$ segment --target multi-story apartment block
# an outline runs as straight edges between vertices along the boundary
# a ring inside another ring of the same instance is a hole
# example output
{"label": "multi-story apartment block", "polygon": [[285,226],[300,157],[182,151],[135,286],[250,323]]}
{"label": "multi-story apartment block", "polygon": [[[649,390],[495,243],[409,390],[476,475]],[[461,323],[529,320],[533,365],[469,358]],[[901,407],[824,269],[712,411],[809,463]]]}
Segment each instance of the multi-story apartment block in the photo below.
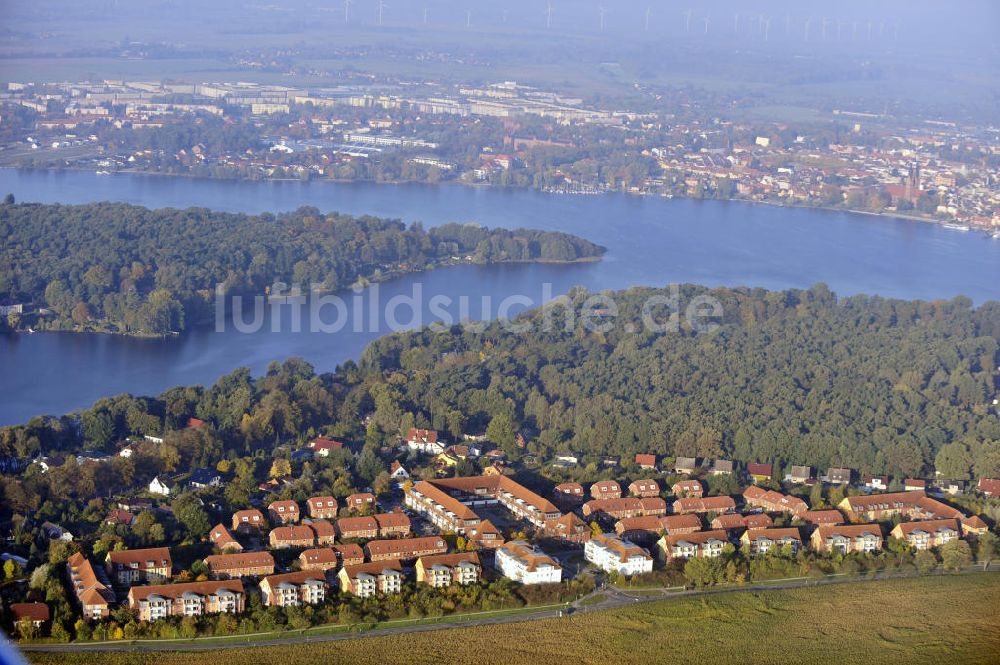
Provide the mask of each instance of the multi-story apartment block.
{"label": "multi-story apartment block", "polygon": [[275,569],[275,562],[273,557],[269,552],[259,551],[212,555],[205,558],[204,562],[208,566],[212,579],[232,579],[244,577],[256,577],[273,574]]}
{"label": "multi-story apartment block", "polygon": [[896,525],[889,534],[893,537],[905,541],[914,549],[921,550],[937,547],[961,537],[959,522],[955,519],[941,519],[902,523]]}
{"label": "multi-story apartment block", "polygon": [[881,528],[876,524],[856,524],[854,525],[827,525],[819,526],[812,534],[810,538],[810,544],[813,550],[820,552],[845,554],[852,553],[872,553],[881,549],[883,543]]}
{"label": "multi-story apartment block", "polygon": [[476,583],[480,579],[481,573],[481,563],[477,553],[455,553],[420,557],[416,563],[416,579],[418,583],[425,583],[435,588],[445,587],[455,584],[463,585]]}
{"label": "multi-story apartment block", "polygon": [[75,596],[81,608],[81,612],[84,618],[92,620],[101,619],[110,615],[110,605],[116,601],[114,592],[104,580],[99,579],[97,573],[89,560],[82,553],[78,552],[70,556],[66,563],[68,577]]}
{"label": "multi-story apartment block", "polygon": [[808,510],[808,504],[800,498],[780,493],[773,490],[766,490],[753,484],[744,491],[743,496],[746,506],[760,508],[767,512],[786,512],[793,515],[797,515]]}
{"label": "multi-story apartment block", "polygon": [[293,572],[265,577],[260,584],[260,589],[263,602],[267,606],[277,606],[281,607],[294,606],[305,604],[315,605],[323,602],[326,596],[327,583],[324,573],[308,570]]}
{"label": "multi-story apartment block", "polygon": [[525,542],[520,540],[509,542],[498,548],[495,553],[495,566],[504,576],[524,584],[557,583],[561,581],[562,569],[560,565],[540,549]]}
{"label": "multi-story apartment block", "polygon": [[644,549],[627,540],[623,540],[612,534],[595,534],[585,545],[584,552],[586,560],[596,565],[607,572],[615,572],[629,576],[653,571],[653,557]]}
{"label": "multi-story apartment block", "polygon": [[154,548],[130,550],[111,551],[107,553],[105,563],[108,573],[116,583],[125,586],[140,583],[159,583],[171,578],[172,562],[169,548],[165,547]]}
{"label": "multi-story apartment block", "polygon": [[129,590],[128,607],[137,613],[140,621],[150,621],[173,616],[197,616],[216,613],[238,613],[243,611],[245,606],[245,592],[241,580],[226,580],[145,586],[134,586]]}
{"label": "multi-story apartment block", "polygon": [[621,519],[633,517],[654,516],[662,516],[666,514],[667,510],[666,502],[661,498],[657,497],[644,498],[632,497],[624,497],[620,498],[598,499],[589,501],[583,505],[582,512],[585,517],[598,514],[604,514],[612,518]]}
{"label": "multi-story apartment block", "polygon": [[369,561],[400,560],[414,559],[419,557],[446,553],[448,549],[448,543],[440,536],[413,537],[411,538],[375,540],[369,541],[365,546]]}
{"label": "multi-story apartment block", "polygon": [[364,598],[376,595],[377,593],[386,594],[398,593],[402,590],[403,578],[401,562],[388,560],[343,566],[338,574],[338,582],[342,591]]}
{"label": "multi-story apartment block", "polygon": [[711,558],[721,555],[724,547],[729,544],[727,532],[723,530],[712,530],[689,533],[670,533],[664,536],[658,541],[657,546],[661,557],[667,562],[677,559],[687,559],[699,557]]}
{"label": "multi-story apartment block", "polygon": [[741,538],[741,543],[749,552],[751,556],[763,555],[772,551],[778,551],[787,546],[791,548],[793,554],[797,552],[802,546],[801,534],[797,528],[790,527],[788,528],[770,528],[744,532]]}
{"label": "multi-story apartment block", "polygon": [[701,498],[690,497],[680,498],[675,500],[671,508],[673,513],[677,514],[706,513],[712,512],[718,514],[726,513],[735,511],[736,507],[735,501],[730,496],[714,496]]}

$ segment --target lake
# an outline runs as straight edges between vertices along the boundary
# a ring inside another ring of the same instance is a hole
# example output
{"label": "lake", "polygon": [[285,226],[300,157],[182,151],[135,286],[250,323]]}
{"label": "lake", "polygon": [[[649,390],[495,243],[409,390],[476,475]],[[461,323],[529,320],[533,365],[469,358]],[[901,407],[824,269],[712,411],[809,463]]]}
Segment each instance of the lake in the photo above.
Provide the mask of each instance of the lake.
{"label": "lake", "polygon": [[[966,295],[978,303],[1000,296],[1000,241],[924,223],[865,215],[741,203],[627,196],[561,196],[530,191],[447,186],[312,182],[238,182],[121,174],[102,176],[87,172],[19,171],[0,168],[0,196],[11,191],[19,201],[76,203],[117,200],[152,207],[200,207],[239,212],[286,211],[306,204],[327,211],[394,217],[431,226],[452,221],[472,221],[491,226],[544,228],[577,234],[606,246],[609,251],[601,262],[569,265],[458,266],[410,276],[379,285],[378,293],[344,294],[349,305],[357,297],[362,307],[411,294],[418,283],[426,299],[433,295],[469,299],[468,319],[491,318],[504,298],[516,294],[535,305],[578,284],[596,290],[683,282],[782,289],[824,282],[841,295],[867,293],[900,298],[935,299]],[[151,340],[92,334],[43,333],[0,336],[0,424],[18,423],[36,414],[59,414],[90,405],[100,397],[119,393],[156,394],[173,385],[210,384],[239,365],[259,373],[272,361],[301,355],[323,372],[359,355],[370,341],[387,330],[385,325],[349,325],[337,332],[292,332],[286,312],[254,333],[199,328],[176,338]],[[424,304],[411,324],[433,321]],[[481,296],[491,297],[491,307],[481,307]]]}

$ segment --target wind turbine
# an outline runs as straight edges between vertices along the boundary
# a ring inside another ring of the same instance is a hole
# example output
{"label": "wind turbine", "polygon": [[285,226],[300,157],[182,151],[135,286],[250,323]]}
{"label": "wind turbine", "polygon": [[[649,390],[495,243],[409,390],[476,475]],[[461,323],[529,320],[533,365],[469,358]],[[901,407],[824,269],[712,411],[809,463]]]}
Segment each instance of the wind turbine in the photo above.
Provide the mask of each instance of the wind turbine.
{"label": "wind turbine", "polygon": [[349,11],[350,7],[354,0],[344,0],[343,4],[344,10],[344,20],[345,24],[349,22]]}
{"label": "wind turbine", "polygon": [[785,21],[785,33],[786,39],[790,35],[791,27],[791,18],[790,14],[786,14]]}
{"label": "wind turbine", "polygon": [[606,8],[600,5],[599,10],[599,18],[600,32],[604,33],[605,24],[605,20]]}
{"label": "wind turbine", "polygon": [[649,32],[650,20],[651,8],[647,5],[645,12],[644,32]]}
{"label": "wind turbine", "polygon": [[836,22],[837,32],[837,38],[836,38],[838,42],[841,41],[843,22],[838,19]]}
{"label": "wind turbine", "polygon": [[733,16],[734,24],[734,34],[738,34],[739,30],[739,14],[734,12]]}
{"label": "wind turbine", "polygon": [[709,31],[710,17],[711,19],[710,15],[706,15],[704,19],[704,34],[707,35]]}
{"label": "wind turbine", "polygon": [[852,41],[856,41],[857,39],[858,24],[857,21],[853,21],[852,24],[852,33],[851,37]]}
{"label": "wind turbine", "polygon": [[471,28],[471,21],[472,11],[467,9],[466,13],[467,19],[467,28]]}
{"label": "wind turbine", "polygon": [[809,41],[809,33],[812,20],[812,17],[807,17],[804,22],[804,41],[807,42]]}
{"label": "wind turbine", "polygon": [[771,22],[771,17],[766,17],[764,24],[764,40],[765,42],[769,41],[769,33]]}
{"label": "wind turbine", "polygon": [[546,19],[546,28],[547,30],[551,28],[551,22],[553,11],[553,7],[551,2],[547,2]]}
{"label": "wind turbine", "polygon": [[693,13],[691,9],[688,9],[686,12],[682,13],[686,17],[686,21],[685,25],[687,33],[690,33],[690,24],[692,13]]}
{"label": "wind turbine", "polygon": [[428,20],[428,8],[424,6],[423,11],[423,25],[427,26]]}
{"label": "wind turbine", "polygon": [[873,22],[869,20],[867,24],[867,40],[871,42],[873,30]]}
{"label": "wind turbine", "polygon": [[894,41],[898,41],[899,31],[899,24],[897,21],[893,26],[893,37]]}
{"label": "wind turbine", "polygon": [[821,34],[821,41],[826,41],[826,32],[829,21],[828,17],[823,17],[822,21]]}
{"label": "wind turbine", "polygon": [[378,0],[377,7],[377,17],[378,25],[381,26],[383,25],[383,12],[386,6],[383,0]]}

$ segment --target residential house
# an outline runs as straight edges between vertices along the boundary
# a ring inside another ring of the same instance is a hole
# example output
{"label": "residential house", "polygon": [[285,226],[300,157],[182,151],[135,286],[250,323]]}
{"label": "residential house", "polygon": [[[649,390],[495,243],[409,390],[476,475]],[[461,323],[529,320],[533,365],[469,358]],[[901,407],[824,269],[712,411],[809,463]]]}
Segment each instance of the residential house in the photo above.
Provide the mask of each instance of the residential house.
{"label": "residential house", "polygon": [[557,484],[553,492],[553,498],[555,501],[569,505],[578,505],[583,503],[585,499],[585,493],[582,485],[574,482]]}
{"label": "residential house", "polygon": [[322,603],[326,597],[327,582],[324,573],[308,570],[302,570],[288,573],[268,576],[261,580],[259,587],[264,605],[281,607],[296,606],[305,604],[314,605]]}
{"label": "residential house", "polygon": [[585,559],[607,572],[614,572],[629,576],[651,572],[653,567],[653,557],[644,549],[628,540],[624,540],[612,534],[595,534],[586,544],[584,550]]}
{"label": "residential house", "polygon": [[262,530],[266,525],[265,519],[261,511],[254,509],[248,509],[235,512],[232,518],[232,529],[239,533],[253,533]]}
{"label": "residential house", "polygon": [[411,520],[405,513],[398,511],[396,512],[384,513],[376,514],[373,518],[377,521],[379,537],[383,538],[396,537],[405,537],[409,535],[411,531]]}
{"label": "residential house", "polygon": [[702,484],[698,480],[689,479],[674,483],[671,489],[672,493],[677,497],[682,498],[687,497],[702,498],[704,491]]}
{"label": "residential house", "polygon": [[813,526],[836,526],[844,523],[844,515],[838,510],[830,509],[828,510],[809,510],[796,514],[795,518],[801,520],[807,524]]}
{"label": "residential house", "polygon": [[688,533],[700,531],[702,527],[700,518],[695,514],[687,514],[685,515],[655,516],[629,517],[618,520],[615,526],[616,533],[619,537],[633,541],[654,542],[664,533]]}
{"label": "residential house", "polygon": [[889,477],[885,475],[878,476],[870,475],[866,475],[863,479],[862,483],[865,488],[870,491],[878,491],[883,492],[888,489]]}
{"label": "residential house", "polygon": [[315,536],[315,543],[318,545],[330,545],[334,544],[336,537],[336,530],[333,524],[327,520],[322,519],[307,521],[306,525],[310,527],[313,531]]}
{"label": "residential house", "polygon": [[314,519],[336,519],[338,508],[337,500],[331,496],[315,496],[307,499],[307,508],[310,517]]}
{"label": "residential house", "polygon": [[642,470],[648,470],[657,471],[657,456],[654,454],[636,454],[634,460],[635,464]]}
{"label": "residential house", "polygon": [[40,602],[28,602],[24,603],[12,603],[8,608],[15,627],[20,623],[30,621],[35,628],[39,628],[50,620],[50,611],[47,604]]}
{"label": "residential house", "polygon": [[222,483],[222,474],[215,469],[205,468],[200,468],[192,472],[188,479],[188,486],[192,488],[199,489],[210,487],[219,487]]}
{"label": "residential house", "polygon": [[376,497],[370,493],[365,492],[361,493],[356,493],[349,496],[345,499],[345,505],[348,510],[354,512],[366,512],[374,509],[376,501]]}
{"label": "residential house", "polygon": [[722,552],[724,547],[729,543],[726,531],[722,530],[712,530],[687,533],[672,533],[664,535],[657,543],[658,552],[665,561],[669,562],[675,559],[689,559],[699,557],[718,557]]}
{"label": "residential house", "polygon": [[646,498],[657,497],[660,495],[660,487],[657,481],[653,479],[644,479],[633,481],[629,486],[629,494],[634,497]]}
{"label": "residential house", "polygon": [[136,517],[131,512],[119,508],[115,508],[110,511],[104,522],[106,525],[130,527]]}
{"label": "residential house", "polygon": [[402,590],[403,580],[402,566],[399,561],[388,560],[352,565],[345,565],[338,573],[338,582],[342,591],[363,598],[374,596],[379,593],[384,594],[398,593]]}
{"label": "residential house", "polygon": [[986,478],[980,478],[977,484],[977,491],[987,497],[1000,497],[1000,479]]}
{"label": "residential house", "polygon": [[726,496],[716,496],[699,498],[691,497],[682,498],[675,500],[672,506],[672,512],[676,514],[699,513],[707,513],[712,512],[718,514],[732,512],[736,510],[736,504],[732,497]]}
{"label": "residential house", "polygon": [[358,516],[338,519],[336,525],[341,539],[366,539],[377,538],[379,526],[377,520],[371,516]]}
{"label": "residential house", "polygon": [[829,484],[840,485],[849,485],[851,482],[853,473],[851,469],[842,467],[833,467],[828,469],[827,474],[827,481]]}
{"label": "residential house", "polygon": [[677,457],[673,468],[675,473],[680,474],[685,474],[689,475],[695,473],[698,467],[697,460],[696,458],[688,457]]}
{"label": "residential house", "polygon": [[278,527],[271,530],[269,536],[269,541],[271,549],[304,548],[315,546],[315,533],[311,527],[307,525],[291,525]]}
{"label": "residential house", "polygon": [[974,515],[961,518],[961,527],[962,535],[974,538],[984,534],[990,529],[985,521],[977,515]]}
{"label": "residential house", "polygon": [[547,521],[542,533],[547,537],[557,539],[567,543],[583,543],[590,539],[591,533],[590,527],[573,512],[569,512],[556,519]]}
{"label": "residential house", "polygon": [[424,583],[436,588],[447,587],[453,584],[463,585],[477,583],[481,576],[481,564],[478,554],[472,552],[424,556],[419,558],[415,565],[417,583]]}
{"label": "residential house", "polygon": [[171,493],[171,487],[167,482],[160,480],[157,475],[148,485],[148,491],[153,494],[164,496],[169,496]]}
{"label": "residential house", "polygon": [[257,577],[273,574],[275,570],[275,562],[273,556],[267,551],[252,551],[210,555],[203,559],[209,570],[210,577],[214,579],[234,579],[244,577]]}
{"label": "residential house", "polygon": [[61,526],[46,520],[40,527],[41,531],[49,541],[53,541],[57,540],[67,542],[73,541],[74,538],[71,532]]}
{"label": "residential house", "polygon": [[243,550],[242,546],[221,522],[210,530],[209,537],[215,548],[222,552],[239,552]]}
{"label": "residential house", "polygon": [[281,525],[293,524],[299,521],[300,515],[299,506],[295,501],[289,500],[272,501],[267,508],[269,517],[272,524]]}
{"label": "residential house", "polygon": [[788,495],[772,490],[767,490],[751,484],[744,492],[743,496],[746,506],[760,508],[768,512],[786,512],[792,514],[793,516],[808,510],[808,504],[800,498]]}
{"label": "residential house", "polygon": [[142,549],[109,551],[106,556],[105,565],[109,576],[119,585],[126,586],[138,583],[160,583],[170,579],[172,571],[172,562],[169,548],[165,547]]}
{"label": "residential house", "polygon": [[309,442],[308,447],[316,457],[329,457],[331,453],[344,447],[342,442],[334,440],[321,436]]}
{"label": "residential house", "polygon": [[337,568],[340,564],[336,552],[330,548],[314,548],[305,550],[299,554],[300,570],[317,571],[324,571]]}
{"label": "residential house", "polygon": [[497,527],[489,520],[483,520],[474,526],[466,529],[465,533],[467,548],[486,549],[492,550],[502,545],[505,542],[503,536]]}
{"label": "residential house", "polygon": [[938,519],[903,523],[897,524],[890,533],[892,537],[906,542],[915,549],[922,550],[940,546],[961,537],[961,530],[957,519]]}
{"label": "residential house", "polygon": [[592,498],[596,500],[621,498],[622,493],[620,485],[616,482],[612,480],[603,480],[592,484],[589,491]]}
{"label": "residential house", "polygon": [[964,494],[966,487],[965,481],[957,480],[947,480],[939,483],[939,486],[943,492],[952,496],[956,496]]}
{"label": "residential house", "polygon": [[908,478],[904,480],[904,491],[925,491],[927,488],[927,481],[920,479],[916,479]]}
{"label": "residential house", "polygon": [[797,484],[804,484],[809,483],[812,478],[812,468],[809,466],[802,466],[796,465],[791,467],[791,469],[787,479],[791,482]]}
{"label": "residential house", "polygon": [[410,474],[398,460],[394,460],[390,467],[390,478],[397,481],[404,481],[410,478]]}
{"label": "residential house", "polygon": [[779,551],[786,547],[790,548],[792,554],[796,553],[802,545],[801,535],[797,527],[790,527],[786,528],[770,528],[743,532],[740,542],[749,552],[750,556],[762,555],[772,551]]}
{"label": "residential house", "polygon": [[747,466],[747,472],[751,479],[755,483],[766,482],[772,477],[773,471],[773,465],[765,463],[749,463]]}
{"label": "residential house", "polygon": [[415,428],[411,428],[408,432],[405,441],[407,446],[410,450],[426,454],[437,455],[444,452],[445,448],[444,444],[438,440],[438,431]]}
{"label": "residential house", "polygon": [[110,607],[116,600],[114,592],[106,581],[99,578],[97,572],[89,560],[82,553],[78,552],[70,556],[66,565],[70,585],[81,608],[81,613],[84,618],[93,620],[107,617],[110,613]]}
{"label": "residential house", "polygon": [[522,540],[507,542],[496,550],[494,559],[496,567],[504,576],[527,585],[545,583],[559,583],[562,578],[562,568],[556,561],[544,553],[541,549]]}
{"label": "residential house", "polygon": [[853,525],[828,525],[820,526],[811,534],[810,541],[812,549],[819,552],[848,554],[849,553],[874,553],[882,548],[882,533],[879,524],[855,524]]}
{"label": "residential house", "polygon": [[241,613],[245,607],[245,592],[241,580],[223,580],[147,586],[134,586],[129,590],[128,601],[129,608],[136,612],[140,621],[152,621],[173,616],[198,616],[217,613]]}
{"label": "residential house", "polygon": [[710,472],[713,475],[725,475],[732,474],[734,470],[734,466],[733,462],[729,460],[718,459],[713,462]]}
{"label": "residential house", "polygon": [[411,538],[376,540],[369,541],[365,546],[369,561],[402,560],[407,560],[429,555],[446,553],[448,549],[448,543],[441,536],[424,536]]}
{"label": "residential house", "polygon": [[590,501],[584,504],[582,511],[584,518],[601,513],[613,518],[618,519],[629,517],[639,517],[648,515],[657,516],[665,515],[667,511],[666,502],[660,497],[650,498],[625,497]]}

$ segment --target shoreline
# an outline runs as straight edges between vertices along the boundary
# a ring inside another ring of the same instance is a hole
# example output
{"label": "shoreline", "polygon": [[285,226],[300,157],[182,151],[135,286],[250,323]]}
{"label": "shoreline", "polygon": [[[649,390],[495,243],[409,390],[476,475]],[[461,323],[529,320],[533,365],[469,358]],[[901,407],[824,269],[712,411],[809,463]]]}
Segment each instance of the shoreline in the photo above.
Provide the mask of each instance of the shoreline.
{"label": "shoreline", "polygon": [[[482,183],[449,180],[433,183],[411,180],[384,181],[322,177],[303,180],[296,178],[268,178],[254,179],[242,177],[222,178],[199,176],[187,173],[168,173],[135,169],[125,169],[107,174],[112,176],[120,174],[131,176],[177,178],[218,182],[251,183],[298,183],[302,184],[329,183],[345,185],[354,184],[363,184],[379,186],[402,186],[415,185],[428,187],[457,186],[472,188],[517,191],[528,191],[555,196],[588,196],[623,195],[628,197],[669,199],[661,195],[649,193],[639,193],[617,190],[582,193],[545,191],[531,187],[506,187]],[[968,231],[979,231],[988,235],[995,230],[1000,230],[996,227],[974,225],[954,220],[946,220],[894,211],[877,211],[818,205],[810,205],[772,200],[761,200],[746,198],[712,199],[695,198],[681,194],[669,198],[693,201],[714,201],[766,205],[774,207],[813,210],[854,214],[862,216],[910,221],[944,227],[948,224],[959,224],[968,227]],[[58,173],[64,171],[90,173],[92,169],[79,167],[46,168],[2,165],[0,169]]]}

